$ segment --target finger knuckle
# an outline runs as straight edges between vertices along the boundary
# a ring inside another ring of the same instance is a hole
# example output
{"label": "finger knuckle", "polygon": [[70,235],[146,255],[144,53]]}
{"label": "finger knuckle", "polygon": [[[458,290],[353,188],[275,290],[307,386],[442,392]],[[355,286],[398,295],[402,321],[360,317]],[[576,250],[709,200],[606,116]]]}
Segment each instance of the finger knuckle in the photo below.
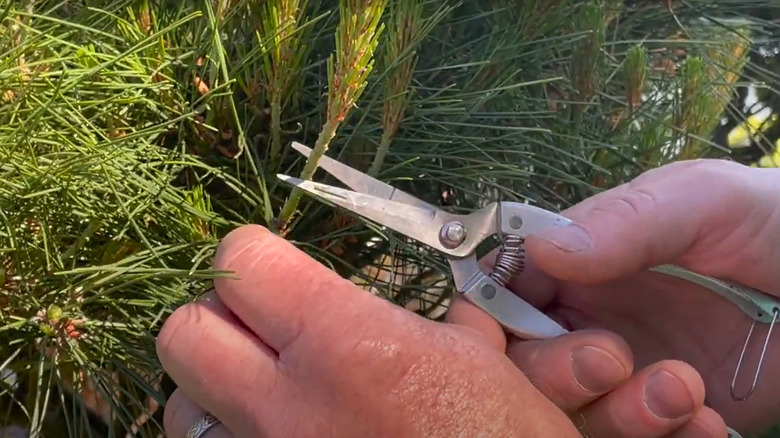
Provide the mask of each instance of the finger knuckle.
{"label": "finger knuckle", "polygon": [[642,185],[638,182],[632,181],[614,192],[608,201],[596,205],[595,210],[604,213],[617,216],[624,219],[627,217],[644,217],[648,214],[652,213],[658,203],[656,196],[649,187]]}
{"label": "finger knuckle", "polygon": [[218,248],[213,264],[215,269],[229,271],[236,267],[237,262],[245,259],[248,255],[263,256],[277,252],[273,247],[279,243],[284,241],[269,233],[265,228],[255,225],[249,225],[234,230],[222,239]]}
{"label": "finger knuckle", "polygon": [[644,216],[645,214],[652,213],[659,202],[653,192],[642,186],[630,183],[628,189],[623,192],[622,195],[617,197],[616,202],[622,204],[636,216]]}

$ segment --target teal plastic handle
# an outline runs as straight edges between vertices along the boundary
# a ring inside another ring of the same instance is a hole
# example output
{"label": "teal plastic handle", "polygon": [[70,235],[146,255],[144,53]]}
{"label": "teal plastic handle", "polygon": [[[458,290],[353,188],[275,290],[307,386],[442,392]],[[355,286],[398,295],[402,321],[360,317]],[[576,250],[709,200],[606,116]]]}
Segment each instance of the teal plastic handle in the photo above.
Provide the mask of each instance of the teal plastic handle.
{"label": "teal plastic handle", "polygon": [[746,314],[756,321],[764,323],[771,323],[776,312],[780,311],[780,302],[777,298],[761,292],[749,287],[735,284],[711,277],[695,273],[686,269],[673,265],[662,265],[649,270],[689,281],[709,289],[728,300],[738,307]]}

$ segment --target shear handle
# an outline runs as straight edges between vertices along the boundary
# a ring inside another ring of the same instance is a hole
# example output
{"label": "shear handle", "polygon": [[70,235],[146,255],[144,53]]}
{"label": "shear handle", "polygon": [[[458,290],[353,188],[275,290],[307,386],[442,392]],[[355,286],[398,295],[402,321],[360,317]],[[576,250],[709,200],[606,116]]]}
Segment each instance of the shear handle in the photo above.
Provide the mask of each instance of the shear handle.
{"label": "shear handle", "polygon": [[468,257],[450,260],[451,267],[456,288],[466,300],[487,313],[509,332],[523,339],[546,339],[568,333],[568,331],[548,316],[525,301],[481,271],[476,258],[473,254]]}
{"label": "shear handle", "polygon": [[572,221],[559,214],[537,207],[526,204],[514,202],[500,202],[497,215],[498,225],[498,229],[501,233],[509,235],[515,235],[524,238],[543,230],[554,227],[561,227],[571,225]]}
{"label": "shear handle", "polygon": [[649,270],[679,278],[702,286],[728,300],[757,322],[766,323],[772,323],[775,317],[775,313],[780,307],[780,301],[774,297],[743,285],[735,284],[711,277],[692,272],[679,266],[671,265],[660,265]]}

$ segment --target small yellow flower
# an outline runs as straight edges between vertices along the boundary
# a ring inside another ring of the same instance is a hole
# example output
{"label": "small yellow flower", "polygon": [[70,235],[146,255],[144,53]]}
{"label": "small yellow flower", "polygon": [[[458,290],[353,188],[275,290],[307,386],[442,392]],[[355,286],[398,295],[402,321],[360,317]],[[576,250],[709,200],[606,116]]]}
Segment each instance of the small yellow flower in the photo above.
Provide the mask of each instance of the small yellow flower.
{"label": "small yellow flower", "polygon": [[757,135],[759,130],[764,131],[772,126],[777,120],[777,115],[772,115],[768,120],[764,117],[760,116],[756,114],[749,117],[744,123],[730,131],[727,137],[727,145],[731,148],[749,147],[751,143],[751,138]]}

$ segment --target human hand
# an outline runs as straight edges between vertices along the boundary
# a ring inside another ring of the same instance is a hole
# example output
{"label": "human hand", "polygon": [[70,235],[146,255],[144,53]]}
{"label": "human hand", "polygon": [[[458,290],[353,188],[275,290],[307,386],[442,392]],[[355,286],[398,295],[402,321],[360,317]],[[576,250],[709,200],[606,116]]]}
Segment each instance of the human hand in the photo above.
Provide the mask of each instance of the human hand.
{"label": "human hand", "polygon": [[[683,375],[693,383],[691,365],[701,375],[706,389],[707,405],[717,411],[732,428],[742,433],[757,433],[780,420],[780,405],[776,402],[780,380],[770,377],[780,359],[780,339],[771,340],[763,366],[763,375],[750,399],[740,402],[731,400],[731,381],[752,320],[725,299],[702,287],[665,275],[647,272],[646,268],[663,264],[676,264],[696,272],[740,283],[780,297],[780,169],[755,169],[724,161],[702,160],[671,164],[645,174],[630,183],[592,197],[563,213],[579,226],[553,230],[529,238],[526,243],[528,269],[511,283],[513,290],[570,329],[607,329],[626,339],[634,354],[634,366],[644,374],[663,363],[671,375]],[[653,424],[657,419],[648,415],[641,402],[643,388],[634,381],[598,400],[611,406],[610,413],[626,420],[636,432],[630,436],[639,437],[644,424]],[[758,324],[753,332],[736,387],[737,396],[750,388],[768,325]],[[521,369],[534,366],[533,358],[527,354],[527,349],[538,349],[538,341],[510,340],[508,353]],[[705,408],[694,422],[725,435],[721,421],[713,411]],[[470,324],[463,312],[479,313],[461,300],[452,307],[451,322]],[[611,419],[591,415],[588,408],[581,410],[591,428]],[[676,397],[682,404],[686,397],[683,384],[678,384],[678,394],[668,389],[669,397]],[[696,384],[687,389],[697,395],[702,389]],[[483,326],[490,323],[472,315]],[[626,436],[619,433],[598,436]]]}
{"label": "human hand", "polygon": [[[168,437],[181,438],[205,410],[222,420],[202,438],[322,436],[355,437],[380,437],[523,436],[564,438],[581,436],[569,418],[527,379],[546,386],[569,389],[560,401],[575,409],[629,378],[624,362],[630,362],[630,349],[612,334],[586,331],[548,342],[544,348],[526,350],[536,363],[521,374],[505,354],[505,336],[491,326],[462,326],[429,321],[363,291],[259,226],[247,226],[233,232],[222,241],[214,264],[216,269],[233,271],[238,279],[217,279],[214,292],[177,310],[165,323],[158,337],[158,354],[165,369],[179,386],[165,407],[164,422]],[[579,355],[579,378],[600,388],[595,392],[583,391],[571,372],[554,376],[546,371],[551,363],[571,363],[572,354],[581,347],[591,348]],[[609,351],[616,359],[587,352],[598,348]],[[704,402],[701,394],[694,397],[699,405]]]}

